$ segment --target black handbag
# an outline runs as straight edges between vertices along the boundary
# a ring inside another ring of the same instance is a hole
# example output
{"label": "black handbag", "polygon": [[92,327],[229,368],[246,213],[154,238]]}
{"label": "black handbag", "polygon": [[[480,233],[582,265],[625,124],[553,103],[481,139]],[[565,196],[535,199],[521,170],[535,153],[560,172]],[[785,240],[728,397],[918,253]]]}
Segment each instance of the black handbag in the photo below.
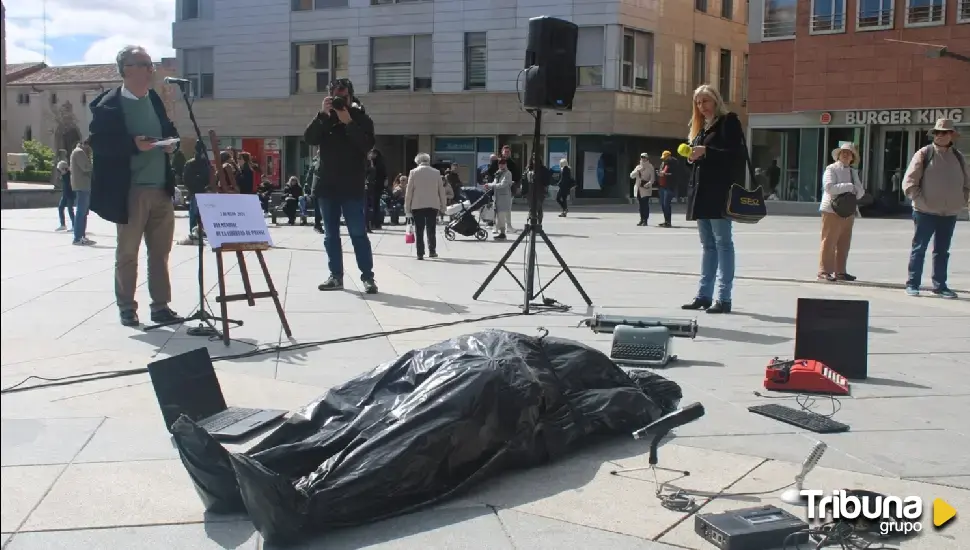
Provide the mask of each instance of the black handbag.
{"label": "black handbag", "polygon": [[[737,222],[753,224],[757,223],[767,215],[767,210],[763,191],[761,185],[753,190],[748,190],[742,185],[734,182],[729,191],[724,213],[725,217]],[[742,133],[742,142],[746,166],[751,182],[757,182],[748,151],[746,140]]]}
{"label": "black handbag", "polygon": [[858,206],[858,199],[854,191],[834,196],[831,201],[831,207],[836,214],[843,218],[848,218],[856,214]]}
{"label": "black handbag", "polygon": [[[854,189],[852,191],[833,196],[831,200],[831,205],[833,212],[843,218],[848,218],[856,214],[859,204],[859,200]],[[855,177],[850,175],[851,182],[855,185]],[[851,167],[850,172],[851,175]]]}

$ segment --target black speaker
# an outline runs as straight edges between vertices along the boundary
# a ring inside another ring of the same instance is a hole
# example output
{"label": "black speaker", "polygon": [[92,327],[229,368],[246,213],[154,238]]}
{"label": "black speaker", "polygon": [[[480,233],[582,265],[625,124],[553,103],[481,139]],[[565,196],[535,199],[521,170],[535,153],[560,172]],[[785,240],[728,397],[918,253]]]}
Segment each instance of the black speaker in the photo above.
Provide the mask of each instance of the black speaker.
{"label": "black speaker", "polygon": [[853,380],[862,380],[867,379],[869,303],[864,300],[834,300],[798,298],[797,305],[795,336],[795,359],[810,359],[820,361],[848,379]]}
{"label": "black speaker", "polygon": [[576,61],[578,38],[578,26],[568,21],[550,17],[539,17],[530,19],[525,60],[525,91],[523,103],[526,108],[565,111],[571,110],[577,85],[577,72]]}

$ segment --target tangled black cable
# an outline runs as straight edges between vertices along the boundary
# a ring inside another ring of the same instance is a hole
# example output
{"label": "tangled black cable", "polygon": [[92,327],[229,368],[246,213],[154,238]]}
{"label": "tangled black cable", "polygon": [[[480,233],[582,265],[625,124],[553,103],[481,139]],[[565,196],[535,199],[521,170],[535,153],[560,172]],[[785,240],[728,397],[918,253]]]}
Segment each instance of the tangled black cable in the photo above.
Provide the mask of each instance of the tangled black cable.
{"label": "tangled black cable", "polygon": [[664,508],[673,511],[685,513],[692,513],[697,511],[700,507],[696,502],[695,496],[699,496],[708,498],[708,502],[721,498],[759,496],[778,493],[794,485],[794,483],[790,483],[784,486],[771,490],[754,492],[720,493],[708,495],[694,494],[684,489],[676,488],[670,492],[666,491],[667,486],[672,482],[687,476],[681,476],[681,477],[662,484],[658,484],[655,495]]}
{"label": "tangled black cable", "polygon": [[[785,395],[766,395],[754,390],[753,395],[766,399],[792,399],[804,411],[821,417],[830,418],[834,417],[842,408],[842,403],[837,397],[830,395],[815,395],[807,394]],[[815,404],[824,399],[828,399],[833,409],[827,414],[815,411]]]}
{"label": "tangled black cable", "polygon": [[802,530],[789,534],[783,542],[782,550],[803,550],[803,543],[798,541],[806,535],[809,540],[807,548],[813,548],[817,550],[827,547],[838,547],[844,550],[862,550],[879,548],[886,549],[895,548],[882,545],[874,548],[872,542],[859,535],[851,524],[839,521],[826,523],[820,526]]}
{"label": "tangled black cable", "polygon": [[[521,312],[509,312],[468,319],[459,320],[373,333],[334,339],[282,345],[278,344],[267,345],[253,344],[254,349],[246,352],[215,357],[212,361],[221,361],[248,358],[264,354],[298,350],[342,343],[365,340],[467,324],[525,315]],[[149,372],[146,366],[142,368],[88,373],[55,378],[50,378],[33,375],[11,386],[0,390],[0,394],[16,393],[38,389],[70,385],[88,382],[136,375]],[[33,380],[38,380],[46,383],[27,386],[23,385]],[[558,310],[567,311],[568,306],[559,306]]]}

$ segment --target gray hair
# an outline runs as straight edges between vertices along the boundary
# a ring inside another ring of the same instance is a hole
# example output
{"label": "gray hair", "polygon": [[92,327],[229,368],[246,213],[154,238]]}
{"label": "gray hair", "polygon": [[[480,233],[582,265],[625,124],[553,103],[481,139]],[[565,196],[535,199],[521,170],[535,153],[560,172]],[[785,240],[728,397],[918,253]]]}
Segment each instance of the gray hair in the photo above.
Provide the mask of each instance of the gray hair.
{"label": "gray hair", "polygon": [[429,154],[425,153],[418,153],[414,159],[415,164],[420,165],[431,165],[431,158]]}
{"label": "gray hair", "polygon": [[137,52],[147,52],[142,46],[132,45],[128,45],[121,49],[118,53],[116,57],[117,68],[120,76],[124,77],[124,68],[132,56]]}

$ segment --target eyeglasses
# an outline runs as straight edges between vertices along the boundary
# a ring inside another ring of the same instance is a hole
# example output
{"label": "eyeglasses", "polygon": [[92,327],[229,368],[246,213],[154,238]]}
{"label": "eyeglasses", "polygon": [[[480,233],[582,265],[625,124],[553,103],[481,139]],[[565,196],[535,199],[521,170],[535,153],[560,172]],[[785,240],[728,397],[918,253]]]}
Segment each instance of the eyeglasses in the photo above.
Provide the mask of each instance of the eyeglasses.
{"label": "eyeglasses", "polygon": [[146,61],[141,61],[135,62],[125,64],[125,67],[136,67],[140,68],[153,69],[154,67],[153,63]]}

